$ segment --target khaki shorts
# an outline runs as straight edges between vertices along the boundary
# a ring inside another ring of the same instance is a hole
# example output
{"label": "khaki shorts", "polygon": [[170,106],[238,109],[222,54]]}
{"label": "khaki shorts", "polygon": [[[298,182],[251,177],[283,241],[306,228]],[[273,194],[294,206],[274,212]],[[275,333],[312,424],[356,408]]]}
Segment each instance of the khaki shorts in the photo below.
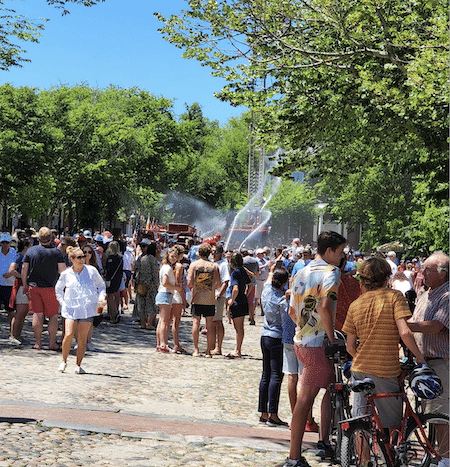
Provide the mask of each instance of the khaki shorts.
{"label": "khaki shorts", "polygon": [[225,308],[226,299],[225,296],[221,296],[216,300],[215,309],[215,314],[213,320],[214,321],[222,321],[223,317],[223,313]]}
{"label": "khaki shorts", "polygon": [[428,366],[430,366],[436,373],[441,380],[443,388],[443,392],[440,396],[435,399],[429,400],[422,400],[426,412],[437,412],[447,414],[449,413],[449,359],[432,359],[427,361]]}

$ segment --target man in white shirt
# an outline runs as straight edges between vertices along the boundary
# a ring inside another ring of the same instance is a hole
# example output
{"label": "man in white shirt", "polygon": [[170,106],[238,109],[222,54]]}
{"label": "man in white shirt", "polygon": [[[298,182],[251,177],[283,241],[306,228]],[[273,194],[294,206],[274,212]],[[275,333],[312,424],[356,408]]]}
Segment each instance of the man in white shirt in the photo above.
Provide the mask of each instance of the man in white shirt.
{"label": "man in white shirt", "polygon": [[392,273],[390,277],[391,282],[398,269],[396,264],[395,261],[396,259],[396,255],[395,251],[389,251],[386,256],[387,256],[386,260],[390,266],[391,268]]}

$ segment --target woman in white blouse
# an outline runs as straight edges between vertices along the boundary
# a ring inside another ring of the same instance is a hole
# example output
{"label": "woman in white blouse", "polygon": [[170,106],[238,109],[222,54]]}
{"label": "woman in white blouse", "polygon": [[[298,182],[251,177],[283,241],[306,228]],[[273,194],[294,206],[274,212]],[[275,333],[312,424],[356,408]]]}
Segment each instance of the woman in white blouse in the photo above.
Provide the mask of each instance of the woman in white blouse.
{"label": "woman in white blouse", "polygon": [[62,345],[62,360],[57,371],[64,372],[67,366],[67,358],[70,351],[73,335],[77,332],[78,345],[76,356],[76,366],[75,373],[80,374],[86,373],[80,366],[85,353],[87,336],[95,315],[97,314],[97,306],[103,307],[106,303],[106,290],[104,281],[96,268],[85,264],[85,253],[79,247],[68,247],[67,250],[69,259],[73,265],[62,273],[55,287],[56,296],[61,306],[61,314],[65,321],[65,333]]}

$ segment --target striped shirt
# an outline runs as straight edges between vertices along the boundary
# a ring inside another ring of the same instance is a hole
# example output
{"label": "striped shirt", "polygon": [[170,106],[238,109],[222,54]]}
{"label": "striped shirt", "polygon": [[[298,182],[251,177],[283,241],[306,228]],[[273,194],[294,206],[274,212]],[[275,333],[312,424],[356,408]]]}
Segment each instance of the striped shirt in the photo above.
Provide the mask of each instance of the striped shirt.
{"label": "striped shirt", "polygon": [[359,345],[352,366],[352,371],[372,374],[383,378],[396,377],[400,374],[399,351],[399,334],[396,321],[402,318],[408,319],[411,315],[406,299],[399,291],[386,288],[381,288],[363,294],[350,305],[344,325],[342,329],[344,333],[355,335],[359,338]]}
{"label": "striped shirt", "polygon": [[425,357],[432,358],[449,358],[449,284],[446,280],[444,284],[432,290],[425,291],[420,297],[415,307],[413,316],[410,322],[437,321],[444,325],[444,329],[436,334],[432,334],[414,333],[417,345]]}

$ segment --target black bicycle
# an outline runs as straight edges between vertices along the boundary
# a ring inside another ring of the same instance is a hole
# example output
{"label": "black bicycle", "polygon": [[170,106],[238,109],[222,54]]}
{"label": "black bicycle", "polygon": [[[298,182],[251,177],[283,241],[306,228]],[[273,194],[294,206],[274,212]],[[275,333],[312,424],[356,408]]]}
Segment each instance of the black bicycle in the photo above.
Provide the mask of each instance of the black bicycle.
{"label": "black bicycle", "polygon": [[[344,365],[351,360],[351,356],[347,353],[345,343],[345,336],[338,331],[335,331],[335,336],[341,343],[327,346],[324,353],[332,360],[335,374],[335,383],[330,384],[331,418],[330,431],[330,441],[335,453],[334,459],[339,461],[340,457],[340,448],[343,434],[340,422],[351,417],[350,392],[349,386],[345,380],[348,380],[344,375]],[[324,458],[324,456],[319,451],[318,456]]]}

